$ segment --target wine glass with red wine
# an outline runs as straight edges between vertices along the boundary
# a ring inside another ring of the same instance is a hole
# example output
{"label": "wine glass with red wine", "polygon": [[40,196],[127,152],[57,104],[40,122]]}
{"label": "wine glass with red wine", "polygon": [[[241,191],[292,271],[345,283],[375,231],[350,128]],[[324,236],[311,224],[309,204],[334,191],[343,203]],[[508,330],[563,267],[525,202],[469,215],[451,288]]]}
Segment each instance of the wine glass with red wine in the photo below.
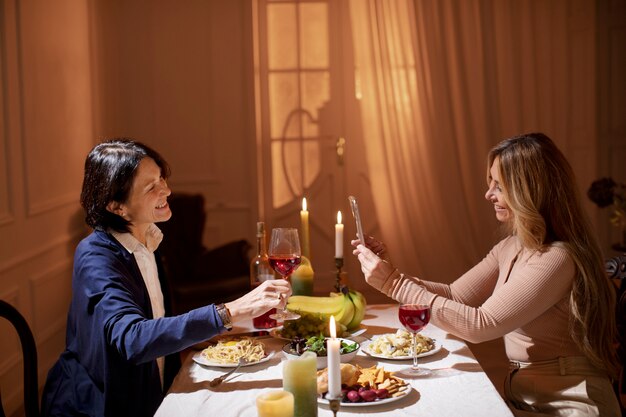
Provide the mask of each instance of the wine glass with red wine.
{"label": "wine glass with red wine", "polygon": [[[288,280],[291,274],[301,264],[301,252],[299,238],[297,229],[293,228],[273,228],[268,253],[269,263],[276,272],[281,275],[283,279]],[[295,320],[301,316],[285,309],[272,315],[269,317],[276,320]]]}
{"label": "wine glass with red wine", "polygon": [[431,371],[430,370],[418,367],[417,350],[417,333],[421,331],[429,322],[430,318],[430,306],[417,304],[401,304],[399,307],[399,319],[402,324],[411,335],[412,336],[411,351],[413,359],[413,365],[409,368],[401,371],[401,373],[409,377],[421,377],[430,375]]}

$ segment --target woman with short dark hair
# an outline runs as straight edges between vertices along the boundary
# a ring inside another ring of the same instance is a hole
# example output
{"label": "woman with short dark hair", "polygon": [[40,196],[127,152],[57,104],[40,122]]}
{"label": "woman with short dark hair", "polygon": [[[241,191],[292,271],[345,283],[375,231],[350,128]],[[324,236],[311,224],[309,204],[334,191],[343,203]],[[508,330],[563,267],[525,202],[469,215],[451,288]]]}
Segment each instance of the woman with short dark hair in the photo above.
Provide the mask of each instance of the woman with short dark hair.
{"label": "woman with short dark hair", "polygon": [[66,349],[49,373],[42,399],[42,416],[153,416],[180,366],[177,352],[232,328],[232,322],[250,319],[277,307],[282,307],[290,293],[290,287],[285,280],[269,280],[242,297],[226,304],[208,305],[178,316],[168,317],[169,309],[167,291],[159,258],[154,253],[163,237],[155,223],[167,221],[172,215],[166,198],[171,194],[166,182],[170,168],[158,153],[142,143],[127,139],[116,139],[96,145],[86,159],[81,202],[86,214],[86,222],[95,230],[80,242],[75,252],[72,286],[72,297],[67,324]]}

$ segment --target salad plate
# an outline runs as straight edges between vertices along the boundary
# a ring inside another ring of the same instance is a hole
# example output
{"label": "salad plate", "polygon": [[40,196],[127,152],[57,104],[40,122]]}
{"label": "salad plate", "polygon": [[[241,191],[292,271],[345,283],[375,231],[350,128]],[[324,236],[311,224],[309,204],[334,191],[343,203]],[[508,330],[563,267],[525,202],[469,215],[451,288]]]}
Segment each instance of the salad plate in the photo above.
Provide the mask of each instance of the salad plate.
{"label": "salad plate", "polygon": [[[277,327],[273,328],[269,331],[270,336],[274,338],[287,341],[291,341],[292,339],[282,336],[281,332],[282,326]],[[367,328],[360,328],[350,332],[346,331],[341,337],[348,339],[359,336],[363,334],[367,331]]]}
{"label": "salad plate", "polygon": [[[360,344],[352,340],[344,338],[336,338],[341,341],[341,345],[349,349],[349,352],[343,353],[340,354],[340,362],[345,363],[350,362],[357,354],[360,348]],[[282,349],[283,355],[288,359],[293,359],[301,357],[294,349],[291,342],[284,345]],[[318,371],[319,369],[327,368],[327,356],[325,352],[322,356],[314,350],[310,350],[317,354],[316,363]]]}

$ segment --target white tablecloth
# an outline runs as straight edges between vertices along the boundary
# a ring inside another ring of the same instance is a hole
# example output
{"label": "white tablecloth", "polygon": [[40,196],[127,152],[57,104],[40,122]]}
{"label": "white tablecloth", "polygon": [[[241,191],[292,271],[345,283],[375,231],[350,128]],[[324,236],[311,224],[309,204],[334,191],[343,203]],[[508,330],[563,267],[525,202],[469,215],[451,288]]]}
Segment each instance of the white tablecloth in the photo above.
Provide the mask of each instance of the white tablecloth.
{"label": "white tablecloth", "polygon": [[[357,407],[342,406],[338,415],[374,414],[384,416],[490,417],[513,416],[510,411],[478,363],[465,342],[429,324],[422,332],[434,339],[444,347],[437,354],[419,359],[420,366],[440,370],[435,377],[407,380],[413,388],[411,393],[397,401],[386,404]],[[260,393],[273,389],[282,389],[282,362],[284,358],[281,351],[284,340],[269,338],[262,340],[267,350],[276,352],[270,360],[264,363],[243,368],[234,373],[236,377],[214,388],[209,387],[208,381],[224,372],[226,368],[204,367],[193,362],[191,353],[186,359],[181,370],[155,416],[160,417],[227,417],[234,416],[253,417],[257,416],[255,400]],[[368,307],[366,316],[361,326],[367,328],[366,336],[395,332],[400,327],[396,305],[374,305]],[[377,364],[392,372],[410,366],[411,361],[377,360],[360,351],[352,363],[366,367]],[[327,405],[319,405],[318,416],[333,416]],[[231,333],[249,331],[253,328],[236,327]]]}

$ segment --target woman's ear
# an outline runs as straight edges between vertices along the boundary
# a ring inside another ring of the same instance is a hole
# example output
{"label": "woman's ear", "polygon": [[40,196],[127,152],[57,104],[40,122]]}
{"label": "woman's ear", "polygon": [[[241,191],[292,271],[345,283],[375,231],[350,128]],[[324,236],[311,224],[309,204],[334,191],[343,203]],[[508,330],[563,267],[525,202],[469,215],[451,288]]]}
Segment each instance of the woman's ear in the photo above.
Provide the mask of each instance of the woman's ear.
{"label": "woman's ear", "polygon": [[124,218],[125,214],[123,207],[122,209],[122,204],[116,201],[112,201],[108,203],[106,207],[107,211],[120,216]]}

